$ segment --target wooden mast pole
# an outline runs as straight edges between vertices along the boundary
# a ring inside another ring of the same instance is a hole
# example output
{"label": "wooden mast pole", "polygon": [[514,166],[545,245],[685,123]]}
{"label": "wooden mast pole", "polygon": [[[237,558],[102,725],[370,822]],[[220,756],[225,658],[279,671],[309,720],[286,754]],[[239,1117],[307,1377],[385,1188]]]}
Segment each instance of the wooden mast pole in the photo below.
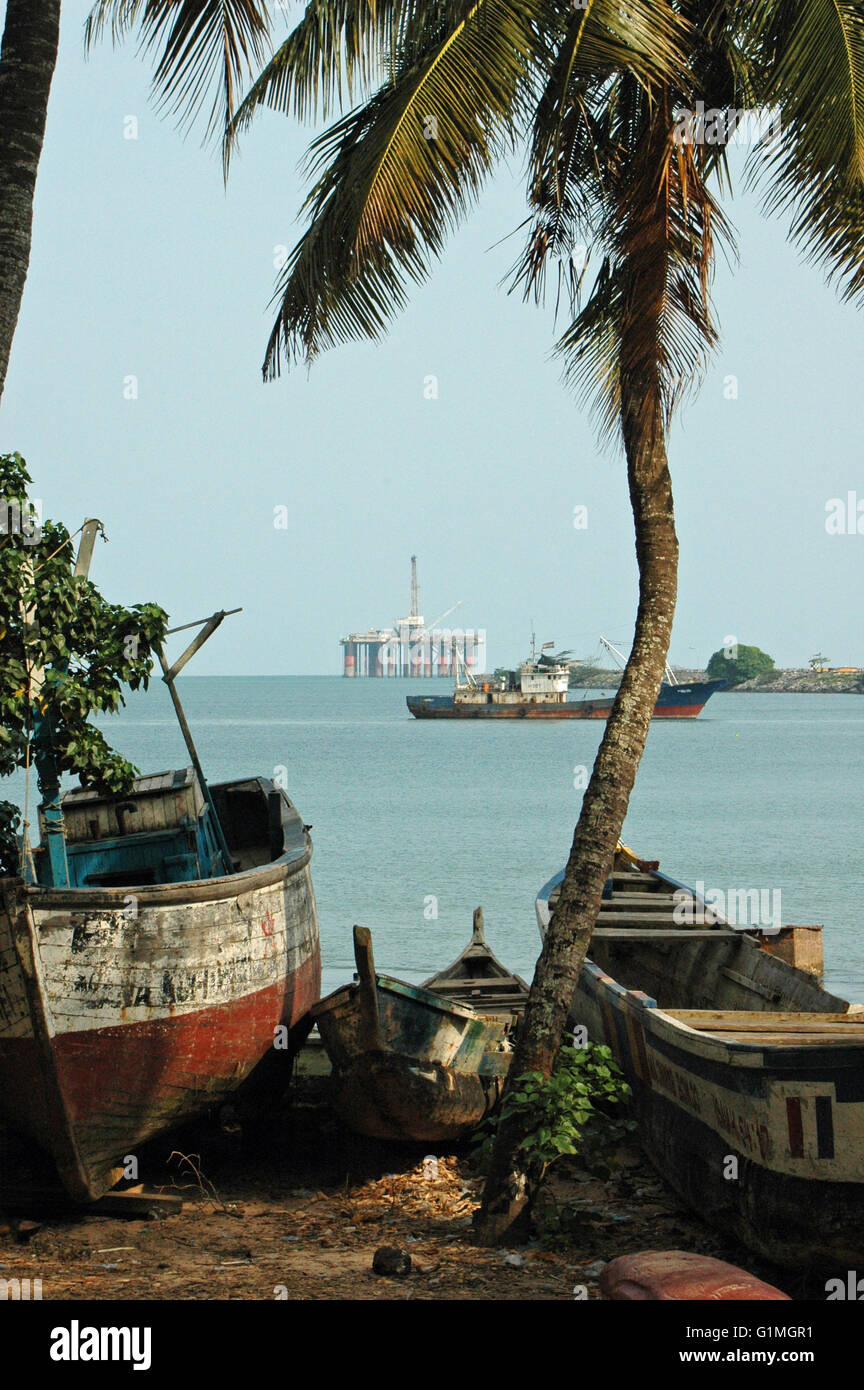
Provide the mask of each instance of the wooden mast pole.
{"label": "wooden mast pole", "polygon": [[209,618],[174,629],[169,632],[181,631],[196,626],[201,626],[202,630],[193,640],[177,660],[169,668],[161,645],[156,650],[163,672],[163,681],[167,685],[185,744],[211,814],[226,873],[232,873],[234,869],[233,860],[221,824],[175,684],[175,677],[230,613],[243,611],[239,608],[234,610],[220,610]]}

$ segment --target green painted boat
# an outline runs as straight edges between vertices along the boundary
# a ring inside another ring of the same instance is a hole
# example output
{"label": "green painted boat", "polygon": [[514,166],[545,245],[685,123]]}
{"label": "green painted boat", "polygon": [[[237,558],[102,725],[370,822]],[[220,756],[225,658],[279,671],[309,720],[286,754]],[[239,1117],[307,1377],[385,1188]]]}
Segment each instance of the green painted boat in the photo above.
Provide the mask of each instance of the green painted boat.
{"label": "green painted boat", "polygon": [[471,943],[454,963],[419,987],[375,972],[370,931],[356,925],[353,932],[357,982],[341,987],[314,1006],[311,1013],[332,1064],[331,1101],[344,1122],[357,1133],[373,1138],[419,1142],[450,1141],[465,1136],[492,1110],[499,1099],[512,1055],[512,1036],[529,990],[525,982],[509,974],[485,945],[481,910],[477,909]]}

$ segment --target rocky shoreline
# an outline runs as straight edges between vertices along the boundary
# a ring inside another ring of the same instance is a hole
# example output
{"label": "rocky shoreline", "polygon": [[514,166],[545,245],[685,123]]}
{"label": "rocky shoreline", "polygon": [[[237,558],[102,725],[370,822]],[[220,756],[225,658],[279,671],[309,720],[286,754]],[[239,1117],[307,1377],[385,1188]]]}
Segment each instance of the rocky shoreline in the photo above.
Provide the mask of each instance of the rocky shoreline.
{"label": "rocky shoreline", "polygon": [[[815,673],[809,668],[803,669],[774,670],[736,685],[727,687],[726,693],[763,693],[864,694],[864,671],[847,674]],[[610,689],[618,686],[622,672],[607,670],[571,679],[570,691],[585,689]],[[710,680],[706,671],[700,670],[673,668],[676,681],[680,683]]]}
{"label": "rocky shoreline", "polygon": [[864,672],[848,674],[815,673],[808,669],[773,671],[730,688],[732,693],[746,692],[767,693],[812,693],[816,694],[845,693],[864,694]]}

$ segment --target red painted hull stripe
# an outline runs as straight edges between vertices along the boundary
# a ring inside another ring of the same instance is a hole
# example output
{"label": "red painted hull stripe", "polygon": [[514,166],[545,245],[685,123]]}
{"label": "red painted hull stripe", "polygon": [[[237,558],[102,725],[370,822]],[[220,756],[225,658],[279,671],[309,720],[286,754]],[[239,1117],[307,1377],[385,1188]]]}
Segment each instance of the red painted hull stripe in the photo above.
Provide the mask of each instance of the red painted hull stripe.
{"label": "red painted hull stripe", "polygon": [[787,1122],[791,1156],[797,1158],[804,1157],[803,1123],[800,1098],[786,1098]]}
{"label": "red painted hull stripe", "polygon": [[[233,1092],[273,1047],[277,1025],[294,1026],[320,996],[320,956],[317,949],[291,977],[228,1003],[171,1017],[58,1035],[53,1041],[62,1098],[83,1152],[119,1154],[128,1145],[201,1113]],[[32,1037],[0,1040],[0,1108],[14,1125],[51,1151],[51,1135],[47,1120],[43,1077]]]}

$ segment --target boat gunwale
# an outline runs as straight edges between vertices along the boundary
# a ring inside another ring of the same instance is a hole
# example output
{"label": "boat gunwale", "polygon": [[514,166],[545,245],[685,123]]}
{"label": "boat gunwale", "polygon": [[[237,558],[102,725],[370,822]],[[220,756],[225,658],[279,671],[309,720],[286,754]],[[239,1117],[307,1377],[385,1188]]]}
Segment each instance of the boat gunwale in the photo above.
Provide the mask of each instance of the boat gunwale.
{"label": "boat gunwale", "polygon": [[[583,971],[597,991],[616,996],[618,1006],[638,1010],[649,1031],[699,1056],[723,1061],[730,1065],[757,1067],[766,1066],[768,1057],[790,1062],[794,1053],[796,1062],[805,1061],[808,1068],[819,1065],[822,1058],[830,1058],[832,1067],[859,1065],[858,1050],[864,1048],[864,1022],[860,1040],[846,1034],[811,1042],[793,1041],[787,1042],[748,1041],[726,1039],[718,1032],[695,1028],[665,1010],[657,1002],[640,991],[630,990],[586,954]],[[535,900],[535,909],[542,936],[550,918],[549,899],[552,891],[562,882],[565,873],[562,869],[540,889]],[[671,883],[677,882],[656,870],[652,873],[656,878]],[[547,920],[541,926],[541,905]],[[757,1019],[762,1011],[752,1010],[753,1016]],[[852,1055],[847,1058],[840,1055],[848,1050]],[[851,1015],[850,1025],[856,1016]]]}
{"label": "boat gunwale", "polygon": [[131,884],[116,888],[98,887],[74,888],[25,884],[28,900],[34,909],[125,908],[130,895],[134,895],[140,907],[154,907],[171,904],[216,901],[242,895],[273,884],[300,871],[309,864],[312,854],[312,839],[304,832],[304,843],[302,847],[284,853],[269,863],[213,878],[183,880],[170,884]]}
{"label": "boat gunwale", "polygon": [[[376,971],[376,988],[410,999],[439,1013],[452,1014],[469,1021],[486,1022],[486,1015],[470,1006],[455,1003],[426,989],[421,985],[412,985]],[[359,991],[359,984],[355,981],[343,984],[315,1004],[309,1012],[316,1018],[336,1007],[338,996],[345,995],[347,1002],[353,1003]]]}
{"label": "boat gunwale", "polygon": [[[800,1035],[793,1041],[786,1042],[731,1039],[709,1029],[697,1029],[664,1010],[653,1001],[649,1003],[633,998],[633,994],[615,981],[628,1004],[642,1007],[658,1027],[649,1027],[647,1032],[656,1034],[697,1055],[709,1058],[725,1058],[730,1065],[768,1065],[768,1058],[789,1059],[789,1053],[806,1054],[809,1066],[819,1065],[820,1053],[830,1057],[832,1066],[844,1066],[843,1059],[837,1056],[840,1051],[864,1049],[864,1020],[859,1025],[862,1035],[857,1039],[850,1033],[804,1041]],[[861,1059],[850,1058],[847,1065],[858,1065]],[[606,975],[603,983],[607,990],[610,977]],[[758,1018],[761,1011],[753,1010],[753,1018]],[[777,1034],[785,1031],[778,1025]],[[788,1031],[795,1032],[794,1023]]]}

